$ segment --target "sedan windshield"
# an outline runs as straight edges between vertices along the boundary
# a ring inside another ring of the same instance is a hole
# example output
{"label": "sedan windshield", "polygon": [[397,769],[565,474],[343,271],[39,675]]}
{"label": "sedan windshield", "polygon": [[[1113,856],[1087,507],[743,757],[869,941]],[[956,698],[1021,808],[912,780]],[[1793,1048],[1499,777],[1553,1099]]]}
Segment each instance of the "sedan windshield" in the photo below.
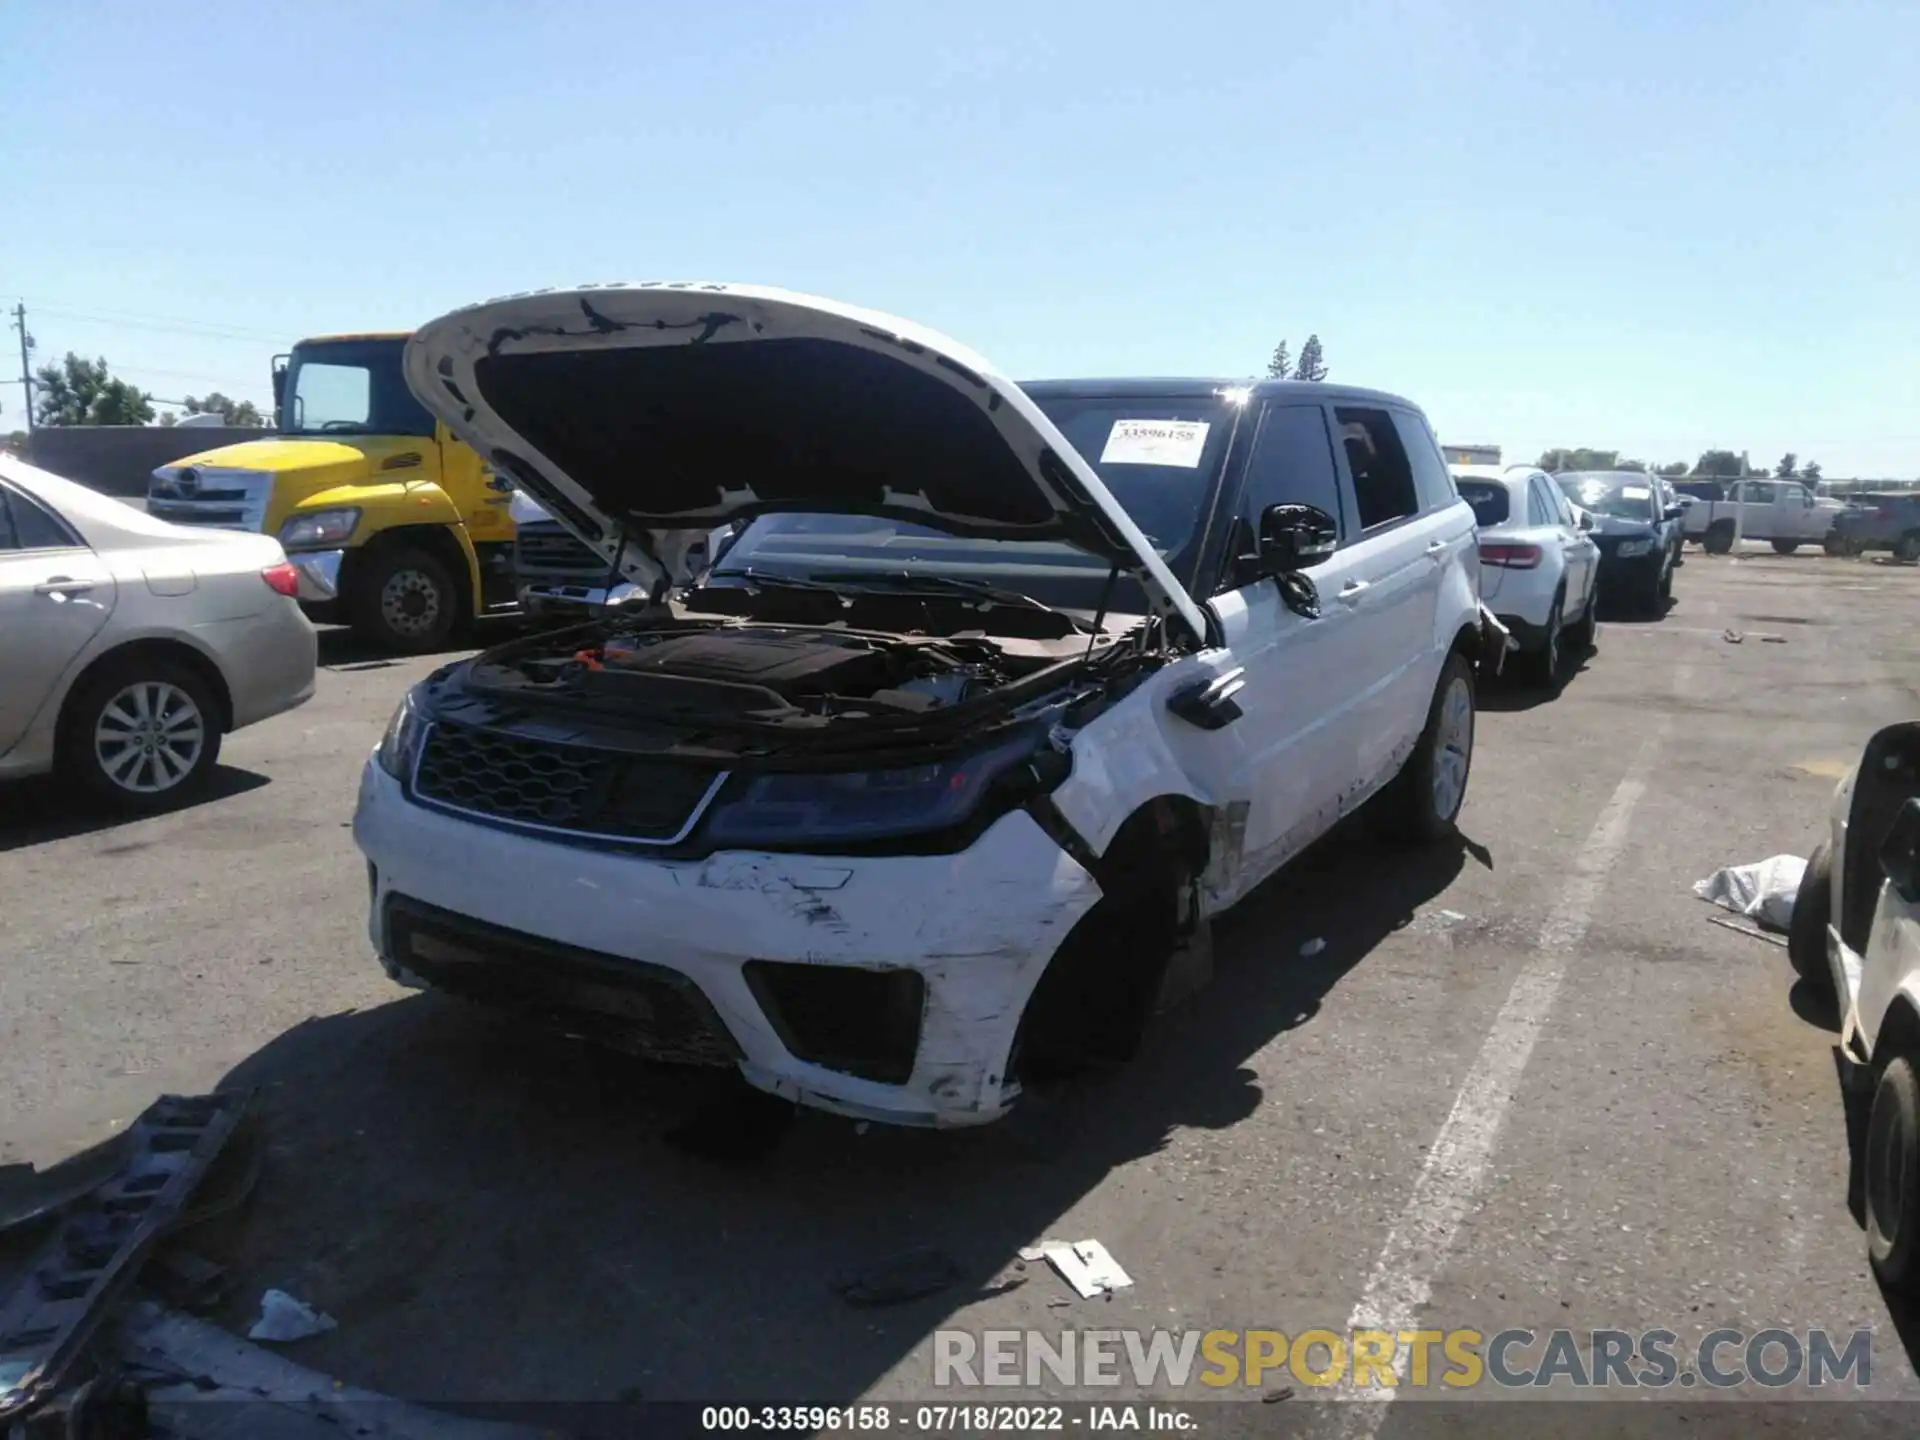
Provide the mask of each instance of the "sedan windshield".
{"label": "sedan windshield", "polygon": [[[1064,610],[1092,612],[1101,606],[1109,567],[1095,556],[1064,542],[1008,541],[958,537],[931,527],[855,515],[790,513],[761,516],[748,525],[711,574],[715,579],[752,574],[798,579],[830,574],[833,584],[855,586],[863,574],[898,589],[903,575],[981,581]],[[1036,403],[1077,449],[1178,577],[1190,574],[1238,407],[1216,397],[1172,399],[1050,396]],[[1139,615],[1147,611],[1146,595],[1136,583],[1123,578],[1107,598],[1110,613]]]}
{"label": "sedan windshield", "polygon": [[1616,518],[1653,523],[1657,517],[1651,484],[1644,477],[1574,472],[1555,476],[1564,493],[1576,504],[1590,511]]}

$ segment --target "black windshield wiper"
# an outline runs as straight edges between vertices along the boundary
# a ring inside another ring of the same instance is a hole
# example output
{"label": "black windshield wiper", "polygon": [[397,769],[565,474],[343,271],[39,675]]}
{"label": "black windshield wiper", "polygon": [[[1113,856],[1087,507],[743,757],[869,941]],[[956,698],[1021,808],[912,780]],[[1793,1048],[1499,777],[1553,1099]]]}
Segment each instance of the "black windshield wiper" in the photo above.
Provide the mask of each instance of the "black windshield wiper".
{"label": "black windshield wiper", "polygon": [[809,580],[839,586],[888,589],[905,593],[922,592],[962,595],[998,604],[1061,615],[1078,629],[1091,634],[1093,627],[1085,621],[1024,594],[998,587],[986,582],[959,577],[917,574],[909,571],[840,571],[811,573]]}
{"label": "black windshield wiper", "polygon": [[729,580],[745,581],[752,588],[781,588],[840,594],[845,588],[816,579],[790,576],[749,568],[709,571],[702,586],[714,581]]}

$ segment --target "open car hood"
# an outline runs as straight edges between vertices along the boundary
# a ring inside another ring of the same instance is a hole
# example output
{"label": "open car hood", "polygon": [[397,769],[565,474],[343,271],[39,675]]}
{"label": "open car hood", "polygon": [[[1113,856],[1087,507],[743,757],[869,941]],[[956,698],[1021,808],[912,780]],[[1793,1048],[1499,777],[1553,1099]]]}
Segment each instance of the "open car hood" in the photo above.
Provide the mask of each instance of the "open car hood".
{"label": "open car hood", "polygon": [[694,554],[716,526],[782,510],[877,515],[973,538],[1066,541],[1133,574],[1160,615],[1180,618],[1197,639],[1208,633],[1202,612],[1088,464],[1028,397],[981,358],[937,333],[888,316],[778,289],[714,284],[642,284],[540,292],[496,300],[450,313],[418,329],[405,348],[405,378],[423,404],[503,474],[639,585],[690,578]]}

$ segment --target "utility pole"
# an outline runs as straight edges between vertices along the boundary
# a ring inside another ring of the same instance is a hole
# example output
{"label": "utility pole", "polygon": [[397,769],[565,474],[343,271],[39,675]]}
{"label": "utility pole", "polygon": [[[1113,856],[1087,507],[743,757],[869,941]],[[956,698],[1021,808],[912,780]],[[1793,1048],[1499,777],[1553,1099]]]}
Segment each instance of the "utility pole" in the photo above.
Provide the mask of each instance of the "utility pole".
{"label": "utility pole", "polygon": [[29,436],[35,431],[33,387],[29,358],[30,338],[27,329],[24,302],[17,302],[14,312],[15,326],[19,334],[19,349],[21,368],[21,379]]}

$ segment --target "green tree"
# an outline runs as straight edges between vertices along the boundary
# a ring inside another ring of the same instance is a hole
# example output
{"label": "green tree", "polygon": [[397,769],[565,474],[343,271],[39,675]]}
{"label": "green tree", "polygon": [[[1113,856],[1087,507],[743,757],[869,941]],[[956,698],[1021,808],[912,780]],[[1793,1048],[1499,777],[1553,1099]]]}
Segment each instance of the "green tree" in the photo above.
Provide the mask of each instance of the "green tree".
{"label": "green tree", "polygon": [[1618,450],[1602,450],[1585,447],[1558,447],[1543,452],[1538,462],[1539,467],[1552,473],[1589,470],[1602,471],[1622,468]]}
{"label": "green tree", "polygon": [[1323,351],[1320,339],[1316,333],[1310,335],[1303,345],[1299,359],[1294,368],[1293,379],[1317,382],[1326,380],[1328,369],[1323,360]]}
{"label": "green tree", "polygon": [[1710,450],[1702,453],[1696,462],[1691,473],[1695,475],[1709,477],[1740,477],[1743,472],[1743,463],[1739,455],[1728,450]]}
{"label": "green tree", "polygon": [[1673,478],[1684,477],[1688,472],[1689,467],[1686,462],[1678,461],[1660,465],[1655,469],[1655,473],[1667,477]]}
{"label": "green tree", "polygon": [[183,402],[185,414],[219,414],[228,426],[255,428],[262,427],[265,423],[256,406],[250,401],[236,401],[216,390],[203,398],[187,396]]}
{"label": "green tree", "polygon": [[103,358],[88,361],[69,351],[60,363],[42,366],[35,374],[35,388],[38,393],[35,412],[40,423],[51,426],[145,425],[155,417],[150,395],[130,383],[112,377]]}
{"label": "green tree", "polygon": [[1816,484],[1822,479],[1822,468],[1818,462],[1810,461],[1801,468],[1801,477],[1810,484]]}
{"label": "green tree", "polygon": [[1774,472],[1775,478],[1789,479],[1798,477],[1796,452],[1786,452],[1778,463]]}
{"label": "green tree", "polygon": [[1273,352],[1268,365],[1267,376],[1272,379],[1288,379],[1292,373],[1289,345],[1284,339],[1278,343]]}
{"label": "green tree", "polygon": [[1646,462],[1636,459],[1623,459],[1618,461],[1613,468],[1622,471],[1628,471],[1640,473],[1645,473],[1649,470]]}

